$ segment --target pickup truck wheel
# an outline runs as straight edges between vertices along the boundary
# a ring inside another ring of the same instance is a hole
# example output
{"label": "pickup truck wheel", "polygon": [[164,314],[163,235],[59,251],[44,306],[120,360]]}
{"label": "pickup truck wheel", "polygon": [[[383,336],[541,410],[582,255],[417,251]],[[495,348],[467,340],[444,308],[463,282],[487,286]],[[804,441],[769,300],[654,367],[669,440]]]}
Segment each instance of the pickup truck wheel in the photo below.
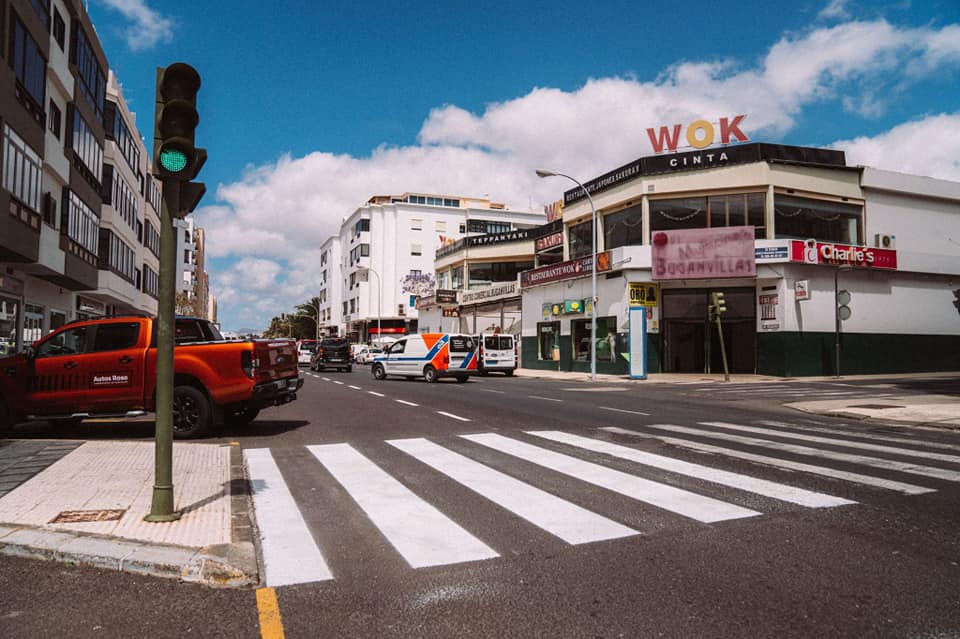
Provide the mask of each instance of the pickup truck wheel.
{"label": "pickup truck wheel", "polygon": [[209,430],[211,413],[210,404],[203,392],[191,386],[177,386],[174,390],[173,415],[173,434],[175,438],[182,439],[199,438]]}
{"label": "pickup truck wheel", "polygon": [[248,405],[242,405],[230,412],[228,418],[231,423],[235,425],[245,425],[250,423],[256,419],[261,409]]}
{"label": "pickup truck wheel", "polygon": [[439,376],[436,369],[433,366],[429,365],[424,368],[424,378],[426,382],[431,383],[437,383]]}
{"label": "pickup truck wheel", "polygon": [[372,368],[372,373],[374,378],[378,380],[385,380],[386,376],[385,370],[382,364],[374,364]]}

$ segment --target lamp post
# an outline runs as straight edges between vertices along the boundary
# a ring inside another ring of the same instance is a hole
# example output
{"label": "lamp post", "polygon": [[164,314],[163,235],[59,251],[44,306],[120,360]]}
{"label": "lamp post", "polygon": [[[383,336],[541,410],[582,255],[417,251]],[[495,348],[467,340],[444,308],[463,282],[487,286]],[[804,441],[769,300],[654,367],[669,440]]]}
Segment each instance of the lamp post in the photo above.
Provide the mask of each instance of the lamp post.
{"label": "lamp post", "polygon": [[381,318],[382,312],[381,314],[382,291],[381,280],[379,274],[371,267],[365,267],[363,270],[367,271],[373,274],[377,278],[378,292],[377,299],[378,297],[377,328],[377,335],[382,348]]}
{"label": "lamp post", "polygon": [[591,271],[591,317],[590,360],[591,381],[596,381],[596,325],[597,303],[597,225],[597,212],[592,197],[580,181],[568,175],[542,169],[536,169],[536,175],[541,178],[556,176],[567,178],[579,186],[587,196],[592,211],[592,248]]}

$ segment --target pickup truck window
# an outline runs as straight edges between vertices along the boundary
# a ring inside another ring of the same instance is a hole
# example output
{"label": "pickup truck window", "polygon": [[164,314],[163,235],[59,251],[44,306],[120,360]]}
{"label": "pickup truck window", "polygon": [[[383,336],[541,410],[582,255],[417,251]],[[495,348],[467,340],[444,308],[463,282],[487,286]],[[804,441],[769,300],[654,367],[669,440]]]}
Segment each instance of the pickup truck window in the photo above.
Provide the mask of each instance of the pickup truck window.
{"label": "pickup truck window", "polygon": [[85,326],[64,330],[52,338],[40,344],[37,349],[35,357],[39,358],[62,355],[77,354],[87,352],[88,348],[88,337],[92,332],[89,327]]}
{"label": "pickup truck window", "polygon": [[137,343],[139,335],[140,327],[139,323],[117,323],[115,324],[102,324],[97,327],[93,350],[98,352],[125,349],[134,347]]}

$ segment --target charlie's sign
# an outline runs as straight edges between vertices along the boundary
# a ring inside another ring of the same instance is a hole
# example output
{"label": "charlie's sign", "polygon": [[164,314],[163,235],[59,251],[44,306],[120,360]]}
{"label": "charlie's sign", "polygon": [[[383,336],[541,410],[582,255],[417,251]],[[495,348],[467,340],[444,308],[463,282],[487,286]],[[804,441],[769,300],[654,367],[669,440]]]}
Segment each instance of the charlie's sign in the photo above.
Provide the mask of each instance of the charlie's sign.
{"label": "charlie's sign", "polygon": [[844,265],[859,267],[882,269],[897,269],[897,252],[893,250],[824,242],[791,240],[791,261],[813,264]]}
{"label": "charlie's sign", "polygon": [[658,231],[653,233],[652,260],[652,278],[658,280],[699,279],[713,279],[756,276],[756,266],[754,250],[754,226],[749,226]]}
{"label": "charlie's sign", "polygon": [[[690,147],[702,149],[714,144],[717,138],[717,131],[713,124],[706,120],[697,120],[687,125],[685,135],[685,139]],[[671,129],[667,126],[661,126],[657,132],[654,128],[648,128],[647,132],[653,148],[656,153],[661,153],[665,150],[670,151],[676,151],[680,142],[681,124],[674,124]],[[750,140],[739,127],[746,114],[735,115],[732,119],[724,117],[719,120],[719,140],[721,144],[729,144],[732,138],[742,143]]]}

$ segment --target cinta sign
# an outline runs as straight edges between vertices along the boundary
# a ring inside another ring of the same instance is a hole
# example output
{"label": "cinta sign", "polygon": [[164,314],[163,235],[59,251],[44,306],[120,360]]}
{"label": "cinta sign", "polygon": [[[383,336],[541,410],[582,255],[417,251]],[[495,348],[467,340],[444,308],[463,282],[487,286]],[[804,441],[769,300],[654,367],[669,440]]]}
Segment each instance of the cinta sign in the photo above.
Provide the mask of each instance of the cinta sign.
{"label": "cinta sign", "polygon": [[793,240],[791,244],[791,261],[812,264],[839,265],[848,265],[862,268],[897,269],[897,254],[895,250],[819,242]]}
{"label": "cinta sign", "polygon": [[[692,148],[702,149],[712,145],[716,140],[717,131],[713,124],[706,120],[697,120],[687,125],[685,136],[687,142]],[[674,152],[678,148],[682,124],[673,124],[672,129],[662,125],[657,133],[653,128],[648,128],[647,132],[654,152],[661,153],[665,150]],[[740,142],[746,142],[750,139],[740,130],[739,125],[747,115],[741,114],[730,119],[725,117],[720,118],[719,124],[720,144],[729,144],[732,138]]]}
{"label": "cinta sign", "polygon": [[699,279],[718,279],[748,277],[756,277],[756,265],[754,247],[754,226],[743,226],[665,231],[657,231],[653,233],[652,260],[652,278],[658,280]]}

